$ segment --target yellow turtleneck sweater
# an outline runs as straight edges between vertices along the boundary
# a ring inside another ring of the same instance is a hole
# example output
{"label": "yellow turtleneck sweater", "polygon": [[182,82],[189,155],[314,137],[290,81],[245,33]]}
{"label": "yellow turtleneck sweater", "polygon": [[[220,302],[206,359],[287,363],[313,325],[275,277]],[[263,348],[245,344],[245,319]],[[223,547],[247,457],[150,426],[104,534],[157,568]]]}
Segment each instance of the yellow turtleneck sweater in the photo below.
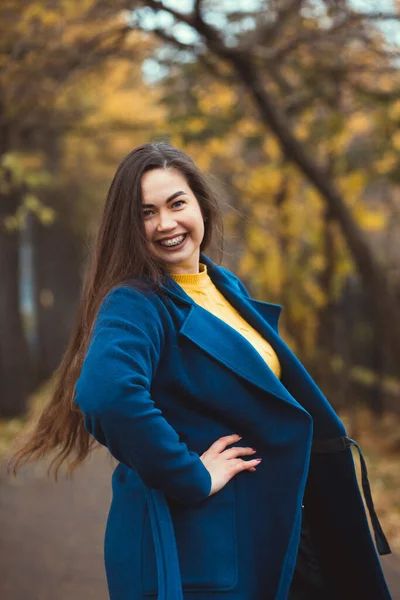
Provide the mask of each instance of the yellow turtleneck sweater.
{"label": "yellow turtleneck sweater", "polygon": [[277,377],[280,378],[281,374],[281,367],[277,356],[271,345],[253,328],[247,323],[236,309],[230,304],[213,283],[207,272],[207,268],[205,264],[200,263],[199,268],[201,272],[192,274],[170,274],[174,279],[195,302],[222,320],[246,338],[259,353]]}

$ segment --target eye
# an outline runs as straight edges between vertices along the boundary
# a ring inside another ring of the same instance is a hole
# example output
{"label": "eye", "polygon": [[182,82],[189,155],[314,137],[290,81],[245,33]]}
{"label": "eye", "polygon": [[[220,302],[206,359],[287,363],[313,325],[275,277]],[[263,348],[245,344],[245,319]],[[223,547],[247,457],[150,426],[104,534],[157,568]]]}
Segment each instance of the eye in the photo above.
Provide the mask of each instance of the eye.
{"label": "eye", "polygon": [[183,200],[179,200],[175,202],[174,201],[172,206],[174,207],[178,204],[183,203],[181,204],[185,204],[185,201]]}
{"label": "eye", "polygon": [[150,215],[153,211],[150,209],[145,209],[144,211],[143,209],[143,214],[144,218],[148,218],[147,217],[152,215]]}

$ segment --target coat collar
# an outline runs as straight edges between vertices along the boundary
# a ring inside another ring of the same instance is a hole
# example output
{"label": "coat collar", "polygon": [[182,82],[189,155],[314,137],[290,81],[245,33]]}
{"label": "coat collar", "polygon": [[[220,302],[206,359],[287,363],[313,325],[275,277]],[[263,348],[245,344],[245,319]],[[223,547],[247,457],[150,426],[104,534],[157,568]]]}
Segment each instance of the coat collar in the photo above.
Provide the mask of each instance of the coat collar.
{"label": "coat collar", "polygon": [[[183,306],[185,317],[179,329],[179,335],[189,339],[216,361],[250,383],[269,394],[299,410],[306,412],[274,374],[257,351],[241,334],[197,304],[171,276],[167,276],[163,288],[174,302]],[[227,270],[217,265],[206,255],[200,254],[200,262],[206,264],[208,273],[214,284],[235,309],[239,311],[243,318],[263,336],[272,343],[277,336],[277,327],[281,306],[259,301],[250,298],[240,289],[237,278]],[[274,342],[274,347],[281,361],[279,349]]]}
{"label": "coat collar", "polygon": [[[279,317],[282,309],[281,305],[255,300],[244,294],[237,284],[237,279],[227,270],[213,262],[209,257],[202,253],[200,255],[200,262],[207,266],[207,271],[214,284],[235,308],[242,312],[243,308],[243,300],[245,303],[244,308],[246,313],[250,304],[260,316],[264,320],[277,332]],[[166,292],[175,299],[189,306],[195,305],[195,302],[173,278],[172,276],[167,276],[166,282],[163,286]],[[250,315],[250,319],[254,317],[254,315]]]}

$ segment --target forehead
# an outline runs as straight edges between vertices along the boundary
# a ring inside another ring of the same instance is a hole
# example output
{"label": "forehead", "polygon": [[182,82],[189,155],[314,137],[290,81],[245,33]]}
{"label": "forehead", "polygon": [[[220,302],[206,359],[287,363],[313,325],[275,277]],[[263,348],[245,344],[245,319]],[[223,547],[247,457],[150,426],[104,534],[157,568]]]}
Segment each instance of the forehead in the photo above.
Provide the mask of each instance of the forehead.
{"label": "forehead", "polygon": [[150,202],[158,201],[160,202],[165,200],[170,195],[177,191],[181,190],[190,194],[190,189],[186,180],[180,172],[172,169],[155,169],[145,173],[142,177],[141,184],[143,201]]}

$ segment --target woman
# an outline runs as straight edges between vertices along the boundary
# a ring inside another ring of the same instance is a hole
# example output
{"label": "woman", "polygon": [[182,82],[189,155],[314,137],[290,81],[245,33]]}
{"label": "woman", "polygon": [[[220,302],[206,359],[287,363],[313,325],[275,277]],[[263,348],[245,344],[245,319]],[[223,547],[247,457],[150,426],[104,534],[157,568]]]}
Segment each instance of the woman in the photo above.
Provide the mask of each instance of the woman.
{"label": "woman", "polygon": [[[221,235],[221,215],[215,195],[189,156],[163,142],[138,146],[121,163],[112,182],[84,287],[77,327],[60,369],[54,396],[41,416],[30,442],[18,453],[16,465],[58,449],[55,469],[75,452],[74,468],[88,456],[94,439],[106,446],[119,463],[113,474],[113,496],[105,536],[105,562],[111,600],[143,600],[152,596],[162,600],[327,600],[331,599],[388,600],[390,596],[370,532],[355,474],[349,439],[339,418],[305,369],[278,335],[280,306],[252,299],[238,277],[203,254],[213,238]],[[365,470],[363,485],[380,554],[390,552],[374,512]]]}

